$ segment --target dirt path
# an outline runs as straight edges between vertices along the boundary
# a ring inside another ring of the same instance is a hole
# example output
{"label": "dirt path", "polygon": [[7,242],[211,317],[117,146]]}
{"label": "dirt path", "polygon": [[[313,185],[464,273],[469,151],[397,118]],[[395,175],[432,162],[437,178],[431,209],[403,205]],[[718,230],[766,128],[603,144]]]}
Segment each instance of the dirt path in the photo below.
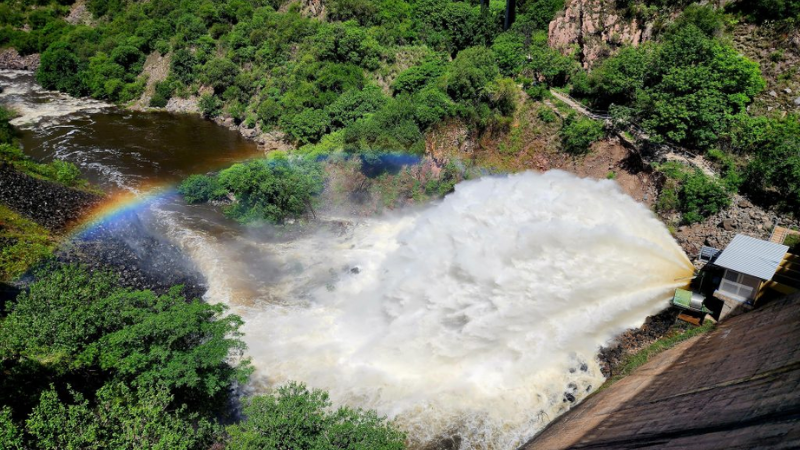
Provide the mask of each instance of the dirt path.
{"label": "dirt path", "polygon": [[[671,145],[661,144],[663,151],[660,156],[667,161],[678,161],[691,166],[697,167],[706,175],[713,178],[717,177],[716,173],[708,162],[701,156]],[[611,120],[611,115],[605,112],[591,110],[569,96],[558,91],[551,89],[550,92],[555,98],[564,103],[574,110],[585,116],[593,119],[602,121]],[[643,141],[650,141],[650,136],[640,127],[634,124],[632,127],[632,131],[636,139]],[[627,136],[620,132],[618,134],[620,138],[630,143],[635,145],[635,140],[631,141]]]}

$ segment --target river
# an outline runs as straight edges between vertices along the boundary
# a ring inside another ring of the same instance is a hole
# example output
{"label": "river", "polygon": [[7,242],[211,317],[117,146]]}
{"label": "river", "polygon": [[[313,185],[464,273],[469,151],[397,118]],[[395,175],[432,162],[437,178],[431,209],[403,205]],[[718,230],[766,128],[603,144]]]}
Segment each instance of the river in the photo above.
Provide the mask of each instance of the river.
{"label": "river", "polygon": [[133,193],[131,215],[182,250],[207,281],[206,301],[225,304],[244,319],[244,339],[256,370],[250,389],[256,392],[293,379],[330,391],[334,403],[371,408],[392,418],[409,433],[411,446],[422,448],[437,440],[461,449],[508,449],[522,444],[538,430],[596,389],[604,381],[595,357],[598,347],[666,306],[671,293],[692,270],[690,262],[652,212],[623,193],[614,182],[579,179],[565,172],[531,173],[463,182],[440,203],[365,219],[329,215],[301,232],[242,226],[225,218],[211,205],[188,206],[168,187],[189,174],[207,172],[259,154],[256,147],[233,132],[196,117],[122,111],[95,101],[79,100],[40,90],[27,74],[2,72],[0,80],[6,91],[0,98],[23,113],[15,123],[24,129],[22,139],[26,152],[41,160],[59,158],[76,163],[91,180],[106,189]]}

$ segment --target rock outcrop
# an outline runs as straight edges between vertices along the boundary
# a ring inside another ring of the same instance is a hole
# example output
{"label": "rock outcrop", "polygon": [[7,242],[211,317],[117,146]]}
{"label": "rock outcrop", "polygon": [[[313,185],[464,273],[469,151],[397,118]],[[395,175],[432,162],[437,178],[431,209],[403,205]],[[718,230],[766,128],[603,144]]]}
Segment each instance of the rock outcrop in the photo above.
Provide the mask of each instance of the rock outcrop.
{"label": "rock outcrop", "polygon": [[570,54],[574,51],[578,51],[578,57],[584,68],[591,68],[594,63],[601,59],[614,53],[623,45],[637,45],[652,38],[652,25],[644,22],[634,17],[626,17],[616,9],[615,0],[568,0],[564,10],[549,24],[549,45],[565,54]]}
{"label": "rock outcrop", "polygon": [[166,79],[169,74],[170,68],[171,54],[161,55],[157,50],[146,57],[143,68],[142,75],[147,76],[147,81],[145,89],[140,98],[130,107],[135,110],[144,110],[148,108],[151,100],[155,92],[155,88],[156,84]]}
{"label": "rock outcrop", "polygon": [[769,239],[772,229],[777,225],[785,227],[791,227],[800,225],[797,220],[790,219],[784,214],[780,214],[772,210],[767,210],[755,205],[744,197],[738,195],[733,198],[731,206],[702,222],[688,226],[681,226],[675,234],[676,239],[690,258],[694,258],[699,252],[701,247],[705,245],[722,249],[738,234],[743,234],[765,240]]}
{"label": "rock outcrop", "polygon": [[16,49],[10,48],[6,49],[0,50],[0,69],[11,70],[26,70],[35,71],[38,67],[40,63],[40,54],[33,54],[25,56],[21,56]]}

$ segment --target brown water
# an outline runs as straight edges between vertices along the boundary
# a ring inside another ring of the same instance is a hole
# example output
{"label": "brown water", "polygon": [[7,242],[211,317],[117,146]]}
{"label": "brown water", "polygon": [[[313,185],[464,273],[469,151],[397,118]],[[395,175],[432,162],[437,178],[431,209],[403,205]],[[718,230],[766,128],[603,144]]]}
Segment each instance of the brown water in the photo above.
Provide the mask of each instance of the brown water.
{"label": "brown water", "polygon": [[46,162],[56,158],[75,163],[89,180],[104,188],[112,190],[119,189],[139,191],[151,185],[175,184],[190,174],[219,170],[236,162],[261,155],[255,143],[244,139],[241,135],[195,115],[154,112],[131,112],[90,100],[75,99],[41,89],[34,81],[32,75],[22,72],[0,71],[0,87],[4,87],[4,93],[0,95],[0,102],[18,110],[22,116],[14,122],[22,131],[21,142],[26,153],[38,160]]}

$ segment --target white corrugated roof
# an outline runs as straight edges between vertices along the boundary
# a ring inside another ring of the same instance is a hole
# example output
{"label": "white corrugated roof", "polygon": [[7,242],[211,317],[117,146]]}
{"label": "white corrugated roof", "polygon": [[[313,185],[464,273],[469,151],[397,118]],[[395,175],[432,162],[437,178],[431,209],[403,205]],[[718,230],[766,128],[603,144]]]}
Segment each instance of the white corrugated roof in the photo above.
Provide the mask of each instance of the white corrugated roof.
{"label": "white corrugated roof", "polygon": [[722,252],[713,264],[717,266],[756,277],[765,280],[770,280],[773,276],[786,253],[790,247],[738,234]]}

